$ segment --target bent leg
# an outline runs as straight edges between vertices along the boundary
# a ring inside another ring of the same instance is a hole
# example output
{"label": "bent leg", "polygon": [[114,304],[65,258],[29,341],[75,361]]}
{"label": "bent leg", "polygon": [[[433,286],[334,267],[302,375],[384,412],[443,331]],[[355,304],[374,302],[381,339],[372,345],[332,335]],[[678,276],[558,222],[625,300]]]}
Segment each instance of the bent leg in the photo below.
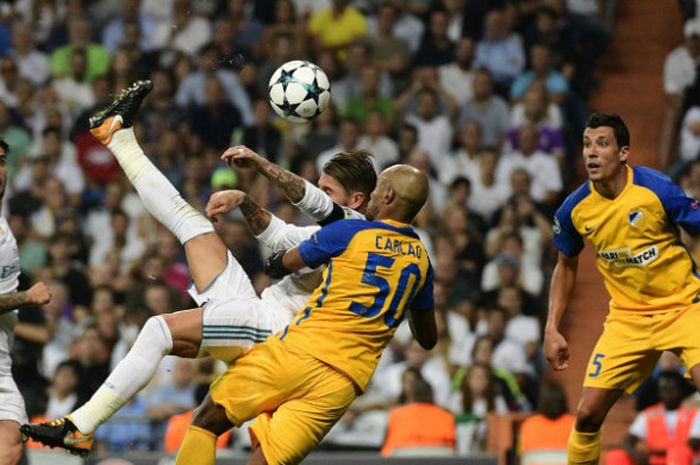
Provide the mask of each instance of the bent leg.
{"label": "bent leg", "polygon": [[568,463],[580,465],[594,465],[599,463],[601,451],[601,426],[611,407],[620,397],[624,391],[589,387],[584,387],[577,410],[576,421],[569,437],[568,446]]}
{"label": "bent leg", "polygon": [[216,441],[217,437],[230,429],[234,426],[228,419],[225,409],[212,401],[209,394],[197,409],[191,424],[187,431],[185,438],[178,452],[176,461],[176,465],[195,463],[205,465],[214,465],[216,453]]}
{"label": "bent leg", "polygon": [[161,316],[156,316],[149,318],[139,334],[133,346],[91,398],[82,406],[70,414],[71,420],[82,434],[90,434],[133,398],[153,377],[160,363],[165,356],[169,354],[192,358],[197,356],[201,340],[202,312],[201,307]]}
{"label": "bent leg", "polygon": [[14,465],[18,464],[22,456],[23,447],[22,446],[21,434],[19,428],[19,424],[14,421],[8,420],[0,420],[0,465]]}

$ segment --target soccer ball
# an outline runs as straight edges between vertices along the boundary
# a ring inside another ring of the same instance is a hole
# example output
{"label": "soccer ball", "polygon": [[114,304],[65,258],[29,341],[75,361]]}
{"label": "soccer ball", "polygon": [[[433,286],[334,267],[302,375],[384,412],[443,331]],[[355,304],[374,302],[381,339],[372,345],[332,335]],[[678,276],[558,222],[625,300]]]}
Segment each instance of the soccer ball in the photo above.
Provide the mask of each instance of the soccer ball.
{"label": "soccer ball", "polygon": [[311,120],[325,110],[330,101],[330,83],[324,71],[316,65],[310,62],[301,60],[294,60],[281,65],[273,74],[269,82],[269,97],[271,106],[278,115],[291,122],[303,122]]}

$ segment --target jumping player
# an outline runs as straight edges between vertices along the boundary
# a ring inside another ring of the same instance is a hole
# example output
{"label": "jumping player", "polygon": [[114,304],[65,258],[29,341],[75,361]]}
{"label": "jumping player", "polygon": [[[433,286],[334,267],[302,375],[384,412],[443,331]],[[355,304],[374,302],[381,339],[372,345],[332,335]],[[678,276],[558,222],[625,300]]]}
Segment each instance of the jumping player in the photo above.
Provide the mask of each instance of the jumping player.
{"label": "jumping player", "polygon": [[[150,81],[139,81],[126,90],[103,112],[91,118],[91,133],[113,152],[150,213],[173,233],[184,246],[193,282],[190,292],[200,307],[149,318],[129,352],[89,401],[68,416],[48,423],[22,426],[23,433],[49,446],[65,448],[74,453],[84,455],[90,451],[93,431],[124,405],[151,379],[164,355],[176,355],[184,357],[213,356],[226,362],[233,360],[252,345],[283,329],[320,281],[320,271],[289,276],[269,288],[258,298],[249,279],[207,219],[189,205],[144,154],[135,137],[132,126],[141,103],[152,87]],[[326,178],[322,179],[350,189],[348,207],[364,210],[376,180],[376,174],[367,153],[344,153],[336,156],[326,167]],[[238,195],[236,200],[260,240],[275,249],[296,245],[319,228],[299,228],[286,224],[259,206],[248,196]],[[276,182],[287,190],[294,186],[302,195],[297,205],[319,221],[342,212],[341,216],[353,214],[351,210],[340,210],[322,191],[287,171],[275,166]],[[243,193],[230,191],[216,195],[207,209],[215,216],[217,200],[231,206],[230,198]]]}

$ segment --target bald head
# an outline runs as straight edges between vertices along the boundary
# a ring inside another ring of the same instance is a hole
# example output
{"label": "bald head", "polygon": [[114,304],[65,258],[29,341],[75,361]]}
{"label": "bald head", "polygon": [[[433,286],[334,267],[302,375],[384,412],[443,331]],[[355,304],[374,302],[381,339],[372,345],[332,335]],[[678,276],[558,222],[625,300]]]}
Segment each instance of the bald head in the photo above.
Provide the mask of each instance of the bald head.
{"label": "bald head", "polygon": [[381,173],[377,181],[377,186],[371,196],[367,211],[367,219],[379,219],[386,218],[407,223],[412,222],[427,200],[429,189],[428,177],[423,172],[409,165],[402,164],[389,167]]}

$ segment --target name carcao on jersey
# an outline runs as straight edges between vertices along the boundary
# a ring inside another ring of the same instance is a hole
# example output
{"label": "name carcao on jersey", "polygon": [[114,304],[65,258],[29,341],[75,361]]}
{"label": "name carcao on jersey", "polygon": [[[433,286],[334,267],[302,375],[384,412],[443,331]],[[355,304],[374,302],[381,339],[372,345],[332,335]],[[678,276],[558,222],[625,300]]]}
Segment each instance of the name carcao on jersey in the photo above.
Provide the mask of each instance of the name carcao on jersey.
{"label": "name carcao on jersey", "polygon": [[375,245],[376,249],[389,251],[403,255],[409,256],[413,256],[417,258],[421,258],[423,251],[421,246],[410,243],[405,243],[398,239],[386,238],[380,234],[375,237]]}

